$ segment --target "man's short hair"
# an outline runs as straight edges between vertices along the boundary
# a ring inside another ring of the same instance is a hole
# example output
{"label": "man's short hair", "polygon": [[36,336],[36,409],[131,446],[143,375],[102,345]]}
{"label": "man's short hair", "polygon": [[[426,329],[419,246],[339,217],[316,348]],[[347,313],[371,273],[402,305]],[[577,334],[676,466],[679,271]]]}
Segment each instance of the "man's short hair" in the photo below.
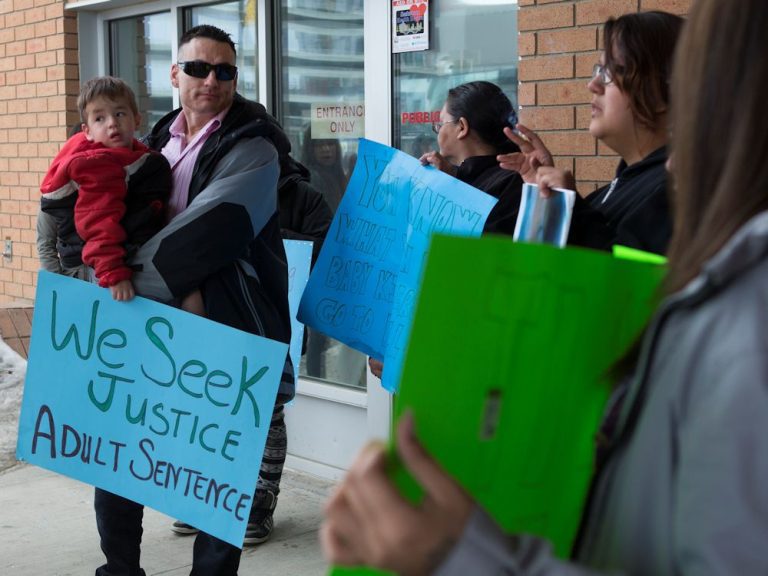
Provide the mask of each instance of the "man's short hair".
{"label": "man's short hair", "polygon": [[219,42],[228,44],[236,57],[236,52],[235,45],[229,34],[216,26],[204,24],[206,25],[199,25],[191,28],[183,34],[179,42],[179,48],[188,43],[195,38],[207,38]]}
{"label": "man's short hair", "polygon": [[134,115],[139,115],[138,108],[134,92],[126,82],[119,78],[108,76],[102,76],[93,78],[84,83],[78,97],[77,104],[81,119],[84,124],[87,120],[85,110],[86,106],[97,98],[102,97],[112,101],[125,100]]}

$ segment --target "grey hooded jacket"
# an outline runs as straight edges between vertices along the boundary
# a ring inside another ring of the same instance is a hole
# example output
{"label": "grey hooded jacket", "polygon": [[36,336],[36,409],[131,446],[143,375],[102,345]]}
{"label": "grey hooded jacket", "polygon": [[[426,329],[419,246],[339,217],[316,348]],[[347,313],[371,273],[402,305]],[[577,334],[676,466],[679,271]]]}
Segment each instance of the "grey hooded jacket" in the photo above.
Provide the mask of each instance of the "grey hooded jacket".
{"label": "grey hooded jacket", "polygon": [[[141,247],[131,262],[135,270],[132,280],[138,294],[165,302],[182,297],[197,287],[202,292],[207,317],[211,320],[248,332],[286,343],[290,342],[290,315],[288,305],[288,274],[277,209],[278,154],[290,151],[290,145],[281,128],[259,103],[248,101],[237,94],[219,129],[202,145],[190,182],[188,207]],[[158,122],[145,142],[153,149],[161,149],[170,139],[169,127],[181,110],[171,112]],[[279,392],[287,401],[295,394],[294,370],[288,355],[282,371]]]}
{"label": "grey hooded jacket", "polygon": [[482,510],[477,510],[458,544],[437,571],[440,576],[474,574],[586,575],[599,574],[653,575],[768,574],[768,212],[754,217],[704,266],[700,276],[663,302],[647,330],[635,378],[628,389],[613,447],[606,462],[594,480],[591,498],[583,519],[582,534],[573,563],[556,559],[545,542],[529,536],[506,537]]}

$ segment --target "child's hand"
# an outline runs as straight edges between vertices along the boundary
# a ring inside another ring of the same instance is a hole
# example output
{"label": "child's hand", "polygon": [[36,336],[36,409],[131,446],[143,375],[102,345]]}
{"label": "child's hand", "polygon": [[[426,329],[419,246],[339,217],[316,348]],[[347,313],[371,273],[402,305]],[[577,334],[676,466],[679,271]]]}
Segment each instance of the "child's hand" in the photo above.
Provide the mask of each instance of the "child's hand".
{"label": "child's hand", "polygon": [[135,292],[130,280],[123,280],[110,287],[111,294],[114,300],[119,301],[129,301],[135,296]]}

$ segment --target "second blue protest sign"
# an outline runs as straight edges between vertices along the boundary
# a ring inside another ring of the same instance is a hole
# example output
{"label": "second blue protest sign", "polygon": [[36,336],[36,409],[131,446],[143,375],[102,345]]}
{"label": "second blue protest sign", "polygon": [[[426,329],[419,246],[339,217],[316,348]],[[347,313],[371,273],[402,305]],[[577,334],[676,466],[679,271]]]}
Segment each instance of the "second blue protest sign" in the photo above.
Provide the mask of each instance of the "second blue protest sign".
{"label": "second blue protest sign", "polygon": [[479,236],[496,199],[438,170],[422,166],[418,160],[398,150],[361,138],[356,166],[330,228],[301,302],[299,319],[306,324],[358,350],[385,362],[383,386],[391,391],[396,388],[422,271],[431,235],[436,232],[454,235]]}
{"label": "second blue protest sign", "polygon": [[236,546],[241,547],[280,378],[288,346],[233,329],[139,297],[128,303],[113,301],[108,291],[68,277],[40,272],[29,359],[19,427],[18,458],[102,488],[181,519]]}
{"label": "second blue protest sign", "polygon": [[310,272],[313,242],[309,241],[283,239],[288,267],[288,278],[289,282],[288,291],[289,308],[291,317],[291,332],[290,355],[296,377],[298,380],[299,365],[302,353],[304,329],[303,325],[297,318],[300,300],[305,288]]}

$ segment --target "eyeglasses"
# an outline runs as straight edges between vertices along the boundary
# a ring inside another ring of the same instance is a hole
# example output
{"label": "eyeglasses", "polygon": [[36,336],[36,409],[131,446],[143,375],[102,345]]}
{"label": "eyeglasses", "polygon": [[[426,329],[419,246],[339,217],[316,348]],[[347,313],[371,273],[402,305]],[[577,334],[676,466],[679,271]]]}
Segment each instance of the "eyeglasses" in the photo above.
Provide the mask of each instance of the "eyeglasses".
{"label": "eyeglasses", "polygon": [[439,134],[440,130],[445,124],[454,123],[458,122],[458,120],[450,120],[448,121],[433,122],[432,125],[432,129],[434,133]]}
{"label": "eyeglasses", "polygon": [[230,81],[234,80],[237,74],[237,67],[233,65],[225,63],[217,64],[212,64],[198,60],[192,61],[182,61],[178,62],[178,66],[188,75],[197,78],[206,79],[213,69],[216,79],[220,81]]}
{"label": "eyeglasses", "polygon": [[610,84],[614,81],[611,73],[609,69],[604,65],[598,63],[593,66],[592,75],[592,79],[597,78],[600,83],[605,86]]}

